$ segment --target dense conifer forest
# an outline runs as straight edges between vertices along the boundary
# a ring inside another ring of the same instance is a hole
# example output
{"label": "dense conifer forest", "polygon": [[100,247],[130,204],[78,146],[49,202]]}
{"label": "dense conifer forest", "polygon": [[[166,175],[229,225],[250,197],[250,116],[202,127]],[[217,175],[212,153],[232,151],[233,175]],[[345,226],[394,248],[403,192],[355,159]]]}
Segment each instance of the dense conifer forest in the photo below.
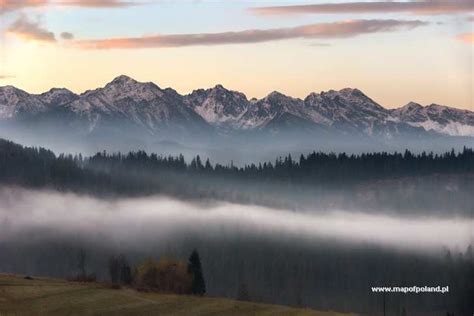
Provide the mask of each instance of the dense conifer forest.
{"label": "dense conifer forest", "polygon": [[15,184],[30,187],[73,191],[98,195],[143,196],[160,193],[185,199],[211,199],[295,209],[322,209],[337,202],[339,207],[369,210],[382,209],[404,213],[425,212],[444,214],[456,213],[471,214],[474,201],[471,193],[474,189],[474,150],[465,147],[461,152],[452,151],[440,154],[430,153],[413,154],[409,150],[402,153],[371,153],[354,155],[314,152],[295,159],[290,155],[278,158],[273,162],[236,166],[231,162],[225,165],[212,163],[197,156],[187,163],[183,155],[175,157],[151,154],[141,151],[124,154],[100,152],[91,157],[83,157],[79,155],[56,155],[47,149],[23,147],[8,141],[0,140],[0,181],[6,184]]}

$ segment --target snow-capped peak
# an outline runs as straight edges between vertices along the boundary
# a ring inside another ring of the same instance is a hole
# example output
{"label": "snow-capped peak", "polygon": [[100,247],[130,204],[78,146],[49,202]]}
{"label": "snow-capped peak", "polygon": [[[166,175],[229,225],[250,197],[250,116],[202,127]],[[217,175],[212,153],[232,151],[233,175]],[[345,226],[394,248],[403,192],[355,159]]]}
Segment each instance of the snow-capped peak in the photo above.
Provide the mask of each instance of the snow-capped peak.
{"label": "snow-capped peak", "polygon": [[453,136],[474,136],[474,112],[454,108],[436,104],[431,104],[424,107],[422,105],[412,102],[400,108],[392,110],[391,114],[399,119],[399,120],[416,127],[421,127],[428,131],[434,131],[438,133]]}
{"label": "snow-capped peak", "polygon": [[28,93],[22,90],[12,86],[5,86],[0,88],[0,119],[10,119],[23,114],[36,114],[45,111],[46,107],[37,96],[28,94]]}
{"label": "snow-capped peak", "polygon": [[109,83],[106,85],[121,85],[136,84],[139,82],[128,76],[124,75],[120,75],[115,78]]}
{"label": "snow-capped peak", "polygon": [[38,95],[38,98],[44,103],[50,106],[60,106],[68,103],[78,98],[78,95],[67,89],[63,88],[53,88],[48,91]]}
{"label": "snow-capped peak", "polygon": [[203,89],[195,90],[190,94],[184,97],[186,104],[202,117],[205,120],[209,123],[225,127],[232,127],[240,118],[247,109],[249,105],[249,102],[244,94],[236,91],[229,90],[219,84],[214,87],[206,90]]}
{"label": "snow-capped peak", "polygon": [[162,89],[152,82],[140,82],[121,74],[103,87],[77,95],[66,89],[53,89],[38,95],[28,93],[12,86],[0,87],[0,119],[13,119],[21,115],[33,116],[62,107],[54,114],[67,112],[69,118],[73,119],[77,118],[100,124],[101,120],[113,125],[118,121],[128,121],[153,133],[160,126],[179,126],[183,130],[193,125],[207,128],[211,125],[224,131],[233,130],[259,130],[269,127],[274,131],[281,127],[296,128],[300,125],[327,131],[331,130],[345,134],[383,135],[391,137],[394,133],[428,131],[455,136],[474,136],[474,112],[433,104],[424,107],[417,103],[411,102],[401,108],[390,110],[386,109],[370,98],[359,89],[347,88],[309,94],[304,100],[288,96],[275,90],[263,98],[250,100],[242,93],[230,90],[219,84],[209,89],[198,89],[187,95],[183,96],[171,88]]}

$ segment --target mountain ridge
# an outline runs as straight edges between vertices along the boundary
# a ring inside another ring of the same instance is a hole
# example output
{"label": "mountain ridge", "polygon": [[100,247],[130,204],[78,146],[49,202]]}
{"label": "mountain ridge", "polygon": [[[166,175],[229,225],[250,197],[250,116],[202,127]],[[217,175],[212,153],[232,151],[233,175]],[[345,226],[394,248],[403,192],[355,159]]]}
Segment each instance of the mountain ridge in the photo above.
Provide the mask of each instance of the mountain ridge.
{"label": "mountain ridge", "polygon": [[219,84],[211,88],[195,90],[188,94],[183,95],[171,88],[161,88],[153,82],[141,82],[122,74],[102,87],[76,94],[65,88],[53,88],[41,94],[32,94],[12,86],[0,87],[0,122],[14,121],[18,119],[37,121],[53,113],[57,116],[63,116],[89,132],[103,133],[111,128],[122,129],[121,126],[131,126],[140,135],[140,129],[150,135],[196,134],[198,131],[226,133],[254,131],[268,132],[272,134],[285,134],[289,129],[303,133],[310,131],[317,133],[322,131],[345,135],[356,135],[389,139],[396,137],[422,133],[450,136],[474,137],[474,112],[436,104],[424,106],[414,102],[395,109],[387,109],[356,88],[348,88],[311,93],[303,99],[291,97],[279,92],[275,91],[260,99],[248,99],[244,93],[226,88]]}

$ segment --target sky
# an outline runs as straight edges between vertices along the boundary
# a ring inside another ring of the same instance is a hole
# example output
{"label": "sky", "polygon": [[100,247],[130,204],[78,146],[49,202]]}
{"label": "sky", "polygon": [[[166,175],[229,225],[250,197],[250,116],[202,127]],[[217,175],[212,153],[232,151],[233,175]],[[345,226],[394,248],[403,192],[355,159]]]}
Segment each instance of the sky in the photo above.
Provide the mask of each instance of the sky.
{"label": "sky", "polygon": [[103,86],[118,75],[125,74],[139,81],[153,81],[162,88],[171,87],[184,94],[196,89],[213,87],[217,84],[245,93],[248,98],[263,97],[275,90],[301,99],[310,93],[350,87],[360,89],[380,104],[389,108],[398,107],[412,101],[426,105],[433,103],[474,110],[474,0],[356,1],[351,0],[275,1],[228,1],[102,0],[0,0],[0,86],[13,85],[32,93],[41,93],[53,87],[65,87],[77,93]]}

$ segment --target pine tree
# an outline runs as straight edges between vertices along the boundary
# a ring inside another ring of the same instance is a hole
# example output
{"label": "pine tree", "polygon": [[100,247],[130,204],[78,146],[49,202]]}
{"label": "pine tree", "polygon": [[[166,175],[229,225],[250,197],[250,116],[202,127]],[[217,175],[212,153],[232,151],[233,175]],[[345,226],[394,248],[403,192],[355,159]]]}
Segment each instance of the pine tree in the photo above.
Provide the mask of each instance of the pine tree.
{"label": "pine tree", "polygon": [[192,280],[191,293],[197,295],[204,295],[206,291],[204,278],[203,276],[201,263],[199,254],[198,254],[197,250],[193,250],[189,258],[188,265],[188,271],[192,276]]}
{"label": "pine tree", "polygon": [[81,277],[86,275],[86,254],[84,250],[82,249],[80,249],[77,256],[77,266],[80,272]]}
{"label": "pine tree", "polygon": [[120,265],[120,280],[121,284],[127,285],[131,285],[132,281],[133,281],[132,272],[131,268],[126,258],[122,255],[121,255],[119,259]]}
{"label": "pine tree", "polygon": [[133,280],[131,267],[130,266],[127,262],[124,262],[121,269],[120,280],[121,278],[121,283],[125,285],[131,285]]}
{"label": "pine tree", "polygon": [[109,265],[108,265],[111,282],[115,284],[119,283],[120,264],[118,259],[115,257],[111,257],[109,260]]}

